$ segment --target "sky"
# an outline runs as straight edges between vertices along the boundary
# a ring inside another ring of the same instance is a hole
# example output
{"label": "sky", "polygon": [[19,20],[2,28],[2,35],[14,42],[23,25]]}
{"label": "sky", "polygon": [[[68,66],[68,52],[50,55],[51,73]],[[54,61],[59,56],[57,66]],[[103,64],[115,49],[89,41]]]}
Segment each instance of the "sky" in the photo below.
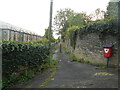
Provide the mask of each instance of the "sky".
{"label": "sky", "polygon": [[[45,32],[45,28],[48,28],[49,24],[49,20],[50,6],[50,0],[0,0],[0,21],[3,21],[11,24],[17,26],[21,27],[36,33],[39,35],[43,36]],[[81,12],[83,11],[87,13],[88,14],[92,13],[94,11],[98,8],[100,8],[102,10],[106,11],[106,10],[108,3],[111,0],[53,0],[53,19],[57,13],[56,12],[61,9],[68,8],[70,8],[76,12]],[[55,36],[54,34],[55,38],[57,38],[56,34]],[[54,19],[53,20],[54,22]]]}

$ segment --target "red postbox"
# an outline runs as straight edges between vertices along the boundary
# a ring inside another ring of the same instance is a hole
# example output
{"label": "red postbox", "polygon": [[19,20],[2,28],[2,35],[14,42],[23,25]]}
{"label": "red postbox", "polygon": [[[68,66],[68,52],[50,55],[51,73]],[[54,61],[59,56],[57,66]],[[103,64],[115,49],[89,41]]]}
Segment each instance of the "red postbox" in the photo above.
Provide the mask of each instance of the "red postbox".
{"label": "red postbox", "polygon": [[104,45],[103,47],[104,53],[104,57],[107,57],[108,58],[112,56],[112,49],[113,45]]}

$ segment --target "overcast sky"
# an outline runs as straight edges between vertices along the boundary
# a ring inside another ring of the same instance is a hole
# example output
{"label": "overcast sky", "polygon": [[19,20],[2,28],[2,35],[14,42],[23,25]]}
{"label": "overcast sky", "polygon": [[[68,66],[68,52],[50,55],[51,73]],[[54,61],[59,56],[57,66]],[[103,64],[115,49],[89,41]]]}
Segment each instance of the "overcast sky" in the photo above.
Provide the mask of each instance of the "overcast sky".
{"label": "overcast sky", "polygon": [[[48,27],[49,23],[49,16],[50,0],[0,0],[0,20],[17,26],[24,28],[37,33],[38,34],[43,36],[44,34],[44,29]],[[55,17],[56,13],[57,10],[65,8],[70,8],[74,10],[75,12],[79,12],[84,11],[89,14],[93,12],[95,9],[100,8],[102,9],[100,10],[106,10],[107,5],[110,0],[53,0],[53,18]]]}

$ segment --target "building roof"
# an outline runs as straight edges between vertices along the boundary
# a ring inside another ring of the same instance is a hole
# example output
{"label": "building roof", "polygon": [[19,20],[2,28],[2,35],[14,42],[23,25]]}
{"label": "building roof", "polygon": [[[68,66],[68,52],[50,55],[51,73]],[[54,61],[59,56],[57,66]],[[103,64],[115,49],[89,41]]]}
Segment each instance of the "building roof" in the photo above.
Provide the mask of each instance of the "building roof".
{"label": "building roof", "polygon": [[16,31],[20,31],[31,34],[35,34],[36,33],[29,30],[16,26],[2,21],[0,21],[0,28],[2,29],[6,28],[4,29],[10,29]]}

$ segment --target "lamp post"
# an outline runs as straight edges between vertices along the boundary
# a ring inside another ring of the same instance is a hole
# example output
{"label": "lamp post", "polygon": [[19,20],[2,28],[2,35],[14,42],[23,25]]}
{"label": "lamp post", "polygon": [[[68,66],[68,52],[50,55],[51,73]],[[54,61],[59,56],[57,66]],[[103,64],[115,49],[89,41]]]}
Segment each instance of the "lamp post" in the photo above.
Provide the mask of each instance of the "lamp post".
{"label": "lamp post", "polygon": [[[52,33],[51,32],[52,28],[51,30],[52,26],[52,17],[53,5],[53,0],[51,0],[50,5],[50,12],[49,25],[49,50],[51,50],[51,35]],[[50,64],[50,57],[49,59],[49,66]]]}
{"label": "lamp post", "polygon": [[50,5],[50,12],[49,25],[49,49],[51,46],[51,35],[52,33],[51,32],[52,28],[51,30],[52,26],[52,17],[53,5],[53,0],[51,0]]}

